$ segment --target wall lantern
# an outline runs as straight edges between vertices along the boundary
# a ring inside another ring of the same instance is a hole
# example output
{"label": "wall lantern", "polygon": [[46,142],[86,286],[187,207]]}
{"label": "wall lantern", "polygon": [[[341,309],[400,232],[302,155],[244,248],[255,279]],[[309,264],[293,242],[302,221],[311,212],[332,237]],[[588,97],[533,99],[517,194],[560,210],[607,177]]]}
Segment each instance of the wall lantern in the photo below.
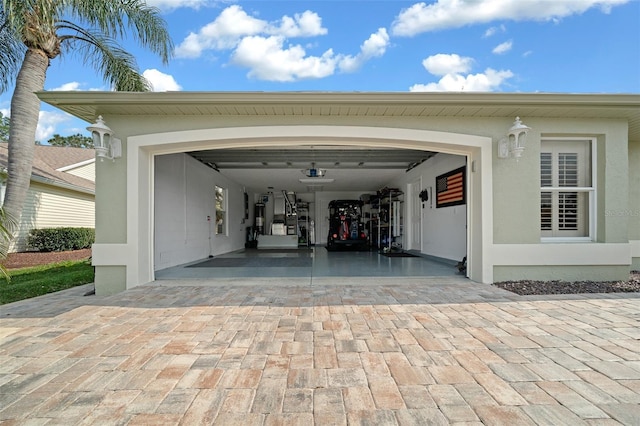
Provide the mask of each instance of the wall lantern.
{"label": "wall lantern", "polygon": [[91,132],[94,144],[94,148],[96,152],[96,157],[99,157],[103,162],[104,158],[114,160],[121,157],[121,140],[114,137],[113,131],[107,126],[103,120],[102,116],[98,116],[96,123],[93,124],[86,129]]}
{"label": "wall lantern", "polygon": [[501,139],[498,144],[498,158],[507,158],[512,157],[518,159],[522,156],[525,146],[527,134],[531,128],[525,125],[521,122],[520,117],[517,116],[512,126],[509,130],[506,138]]}

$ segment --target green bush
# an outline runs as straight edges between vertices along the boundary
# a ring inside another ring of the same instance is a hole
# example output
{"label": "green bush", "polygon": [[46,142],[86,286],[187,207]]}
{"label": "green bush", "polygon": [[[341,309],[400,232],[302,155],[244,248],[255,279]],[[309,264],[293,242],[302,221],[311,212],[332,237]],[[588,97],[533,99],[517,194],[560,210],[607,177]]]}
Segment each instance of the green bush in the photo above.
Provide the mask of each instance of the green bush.
{"label": "green bush", "polygon": [[44,252],[52,252],[73,250],[77,250],[91,247],[95,240],[95,230],[92,228],[74,228],[68,227],[66,228],[52,228],[34,229],[30,231],[27,241],[28,249]]}

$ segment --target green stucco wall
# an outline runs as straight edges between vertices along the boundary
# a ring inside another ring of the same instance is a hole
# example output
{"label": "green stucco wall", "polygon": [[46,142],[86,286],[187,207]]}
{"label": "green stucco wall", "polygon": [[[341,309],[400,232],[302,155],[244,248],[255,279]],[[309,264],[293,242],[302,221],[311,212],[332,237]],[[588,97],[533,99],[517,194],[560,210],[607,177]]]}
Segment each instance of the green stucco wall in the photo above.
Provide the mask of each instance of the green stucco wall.
{"label": "green stucco wall", "polygon": [[101,296],[115,294],[126,290],[126,268],[122,266],[100,266],[95,268],[95,277],[96,287],[95,285],[96,295]]}
{"label": "green stucco wall", "polygon": [[619,281],[629,279],[629,267],[624,265],[604,265],[592,266],[588,265],[572,266],[561,265],[551,266],[546,265],[544,266],[529,266],[525,267],[513,266],[498,266],[494,267],[494,282],[499,282],[515,280],[532,280],[549,281],[553,280],[568,281]]}
{"label": "green stucco wall", "polygon": [[629,208],[628,208],[630,220],[629,221],[629,240],[640,240],[640,141],[629,141]]}
{"label": "green stucco wall", "polygon": [[[127,174],[126,141],[129,136],[156,133],[230,127],[282,125],[333,125],[390,127],[450,132],[490,137],[494,142],[492,146],[493,192],[493,244],[540,244],[539,215],[539,158],[541,138],[562,136],[597,137],[597,228],[596,241],[602,243],[621,243],[640,238],[640,223],[631,223],[636,218],[608,213],[612,211],[638,211],[640,207],[640,167],[629,167],[629,160],[640,164],[640,143],[627,144],[628,125],[624,120],[562,119],[522,117],[523,122],[532,128],[523,157],[519,160],[497,158],[497,141],[505,135],[514,119],[478,117],[453,118],[423,117],[344,117],[334,116],[222,117],[182,116],[178,118],[159,116],[137,116],[135,120],[122,116],[108,116],[105,121],[123,141],[123,158],[114,162],[107,160],[98,163],[96,169],[96,242],[100,244],[127,243],[127,211],[126,186]],[[494,281],[522,278],[539,279],[555,279],[559,273],[566,279],[582,279],[586,270],[592,279],[618,279],[629,266],[530,266],[526,267],[502,266],[497,263],[494,267]],[[103,295],[125,290],[126,267],[96,266],[96,287]]]}
{"label": "green stucco wall", "polygon": [[525,124],[533,128],[528,135],[524,156],[519,160],[497,158],[497,146],[494,146],[493,184],[494,188],[494,244],[535,244],[540,242],[540,150],[542,137],[595,137],[598,163],[596,170],[597,214],[597,228],[596,241],[613,243],[629,241],[627,218],[616,218],[605,215],[608,210],[618,211],[627,208],[629,189],[627,151],[627,137],[628,131],[626,123],[618,120],[561,120],[527,118]]}
{"label": "green stucco wall", "polygon": [[[629,141],[629,225],[629,240],[640,241],[640,140]],[[637,255],[632,258],[632,270],[640,271],[640,255]]]}

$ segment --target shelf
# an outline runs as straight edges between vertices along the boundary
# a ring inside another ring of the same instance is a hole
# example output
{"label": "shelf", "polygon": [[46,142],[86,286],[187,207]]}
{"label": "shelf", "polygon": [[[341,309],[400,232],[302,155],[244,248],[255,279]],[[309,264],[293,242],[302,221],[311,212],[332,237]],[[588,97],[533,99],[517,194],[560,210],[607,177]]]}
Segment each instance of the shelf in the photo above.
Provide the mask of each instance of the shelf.
{"label": "shelf", "polygon": [[382,217],[387,220],[374,223],[377,234],[376,238],[377,244],[377,248],[381,250],[401,249],[402,245],[401,243],[402,239],[403,227],[402,221],[403,213],[403,199],[404,193],[398,189],[392,188],[384,188],[378,192],[377,197],[372,201],[372,205],[378,209],[378,217]]}

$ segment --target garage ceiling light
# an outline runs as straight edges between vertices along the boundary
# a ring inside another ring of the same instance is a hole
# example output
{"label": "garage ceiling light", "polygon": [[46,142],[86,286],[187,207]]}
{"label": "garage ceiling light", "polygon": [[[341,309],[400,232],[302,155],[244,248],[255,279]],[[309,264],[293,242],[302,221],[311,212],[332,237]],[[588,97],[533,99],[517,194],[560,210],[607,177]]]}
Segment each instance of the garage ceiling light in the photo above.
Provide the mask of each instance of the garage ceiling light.
{"label": "garage ceiling light", "polygon": [[334,182],[335,179],[331,178],[322,178],[318,177],[314,178],[310,177],[308,178],[300,178],[299,181],[300,183],[311,184],[319,184],[317,185],[323,184],[330,183]]}
{"label": "garage ceiling light", "polygon": [[310,178],[321,178],[326,175],[326,170],[324,169],[318,169],[315,167],[315,163],[311,163],[311,168],[307,169],[301,171],[304,175]]}

